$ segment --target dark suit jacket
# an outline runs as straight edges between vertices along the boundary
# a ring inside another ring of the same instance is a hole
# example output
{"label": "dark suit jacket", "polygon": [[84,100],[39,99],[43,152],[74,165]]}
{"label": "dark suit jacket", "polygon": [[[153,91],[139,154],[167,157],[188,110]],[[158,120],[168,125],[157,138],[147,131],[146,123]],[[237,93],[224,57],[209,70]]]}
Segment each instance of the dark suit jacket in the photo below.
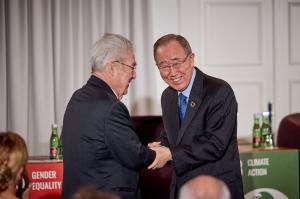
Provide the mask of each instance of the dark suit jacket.
{"label": "dark suit jacket", "polygon": [[175,171],[172,176],[171,191],[171,198],[175,198],[175,192],[186,182],[194,177],[204,174],[214,176],[224,181],[229,187],[233,198],[244,198],[240,168],[240,162],[237,141],[237,103],[232,89],[225,81],[209,76],[205,74],[196,68],[196,75],[189,98],[188,105],[183,124],[179,129],[178,108],[178,92],[170,87],[163,92],[161,100],[164,126],[164,130],[161,135],[161,140],[163,145],[170,147],[173,159],[172,163]]}
{"label": "dark suit jacket", "polygon": [[133,199],[137,198],[138,188],[138,173],[139,169],[152,163],[155,157],[155,152],[143,146],[133,129],[132,122],[127,109],[123,103],[118,100],[109,86],[103,81],[95,76],[91,76],[86,85],[74,93],[66,109],[63,125],[63,135],[64,169],[62,198],[67,199],[79,188],[86,185],[93,185],[100,189],[118,194],[122,199]]}

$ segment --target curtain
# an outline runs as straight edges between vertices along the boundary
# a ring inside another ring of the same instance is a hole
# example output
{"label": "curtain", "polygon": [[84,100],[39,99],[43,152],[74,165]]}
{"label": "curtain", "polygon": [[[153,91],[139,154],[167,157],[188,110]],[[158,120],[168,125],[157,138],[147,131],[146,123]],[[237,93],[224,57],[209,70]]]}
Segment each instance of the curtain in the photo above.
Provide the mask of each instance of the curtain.
{"label": "curtain", "polygon": [[133,115],[147,115],[160,114],[159,105],[153,97],[157,94],[155,83],[150,79],[155,79],[154,74],[156,69],[154,64],[152,50],[153,41],[151,19],[151,1],[129,0],[0,0],[0,92],[0,131],[13,131],[19,133],[26,141],[30,155],[49,155],[49,140],[52,123],[58,123],[61,127],[66,106],[73,92],[85,84],[90,75],[89,55],[91,47],[94,41],[106,32],[118,33],[130,39],[134,43],[136,52],[136,59],[138,63],[137,78],[132,84],[129,90],[129,94],[123,100]]}

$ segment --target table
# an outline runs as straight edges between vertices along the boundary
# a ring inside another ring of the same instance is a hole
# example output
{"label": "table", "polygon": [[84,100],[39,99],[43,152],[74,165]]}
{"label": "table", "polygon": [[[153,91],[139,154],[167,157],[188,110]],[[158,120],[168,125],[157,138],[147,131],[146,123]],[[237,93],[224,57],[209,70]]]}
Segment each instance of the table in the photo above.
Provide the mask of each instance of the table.
{"label": "table", "polygon": [[273,149],[253,149],[251,146],[247,145],[246,146],[240,145],[239,148],[241,163],[241,169],[244,187],[245,199],[262,198],[299,199],[299,151],[296,149],[280,148],[276,147]]}
{"label": "table", "polygon": [[[288,199],[299,199],[299,152],[297,149],[277,148],[267,150],[265,149],[254,149],[249,145],[240,145],[239,148],[241,163],[241,169],[244,187],[245,199],[261,198],[259,196],[263,198]],[[63,174],[63,161],[49,160],[47,156],[30,158],[27,168],[31,182],[33,183],[33,189],[30,196],[30,199],[59,199],[61,195],[61,189]]]}

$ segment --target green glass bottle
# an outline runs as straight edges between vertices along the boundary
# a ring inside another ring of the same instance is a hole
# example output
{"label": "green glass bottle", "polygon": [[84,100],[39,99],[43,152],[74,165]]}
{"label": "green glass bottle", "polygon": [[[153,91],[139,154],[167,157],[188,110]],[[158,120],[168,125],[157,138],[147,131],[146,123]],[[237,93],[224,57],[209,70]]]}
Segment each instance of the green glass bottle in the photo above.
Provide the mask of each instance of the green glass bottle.
{"label": "green glass bottle", "polygon": [[269,121],[269,112],[263,112],[263,121],[261,129],[262,141],[262,147],[265,148],[273,148],[274,146],[273,137],[270,126]]}
{"label": "green glass bottle", "polygon": [[59,141],[58,132],[58,128],[57,124],[52,124],[51,129],[50,146],[50,159],[58,159],[58,153]]}
{"label": "green glass bottle", "polygon": [[261,136],[262,138],[261,134],[260,121],[261,115],[259,114],[254,114],[254,122],[252,130],[253,135],[253,139],[252,144],[253,148],[257,148],[261,147]]}
{"label": "green glass bottle", "polygon": [[63,159],[63,153],[62,140],[63,128],[61,128],[61,133],[59,138],[58,153],[58,159],[61,160]]}
{"label": "green glass bottle", "polygon": [[267,135],[266,138],[265,144],[265,148],[270,149],[274,148],[273,135],[272,133],[271,133]]}

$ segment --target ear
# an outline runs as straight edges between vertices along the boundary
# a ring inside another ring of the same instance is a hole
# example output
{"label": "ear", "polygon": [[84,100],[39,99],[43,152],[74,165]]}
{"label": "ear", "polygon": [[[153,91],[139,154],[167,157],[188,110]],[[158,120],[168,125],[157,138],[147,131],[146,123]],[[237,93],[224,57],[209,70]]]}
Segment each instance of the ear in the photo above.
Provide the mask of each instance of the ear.
{"label": "ear", "polygon": [[107,67],[111,76],[117,78],[119,78],[120,66],[117,64],[112,62],[110,63],[109,63],[108,67]]}
{"label": "ear", "polygon": [[112,75],[113,74],[115,73],[116,69],[116,65],[112,62],[108,62],[105,66],[105,68],[106,72],[107,72]]}
{"label": "ear", "polygon": [[23,175],[24,167],[23,167],[18,170],[16,175],[13,179],[15,184],[18,185],[19,185],[20,181],[21,182]]}
{"label": "ear", "polygon": [[24,167],[22,167],[22,169],[21,167],[17,173],[17,179],[22,179],[24,170]]}
{"label": "ear", "polygon": [[195,54],[193,52],[190,56],[190,62],[192,66],[194,66],[194,62]]}

